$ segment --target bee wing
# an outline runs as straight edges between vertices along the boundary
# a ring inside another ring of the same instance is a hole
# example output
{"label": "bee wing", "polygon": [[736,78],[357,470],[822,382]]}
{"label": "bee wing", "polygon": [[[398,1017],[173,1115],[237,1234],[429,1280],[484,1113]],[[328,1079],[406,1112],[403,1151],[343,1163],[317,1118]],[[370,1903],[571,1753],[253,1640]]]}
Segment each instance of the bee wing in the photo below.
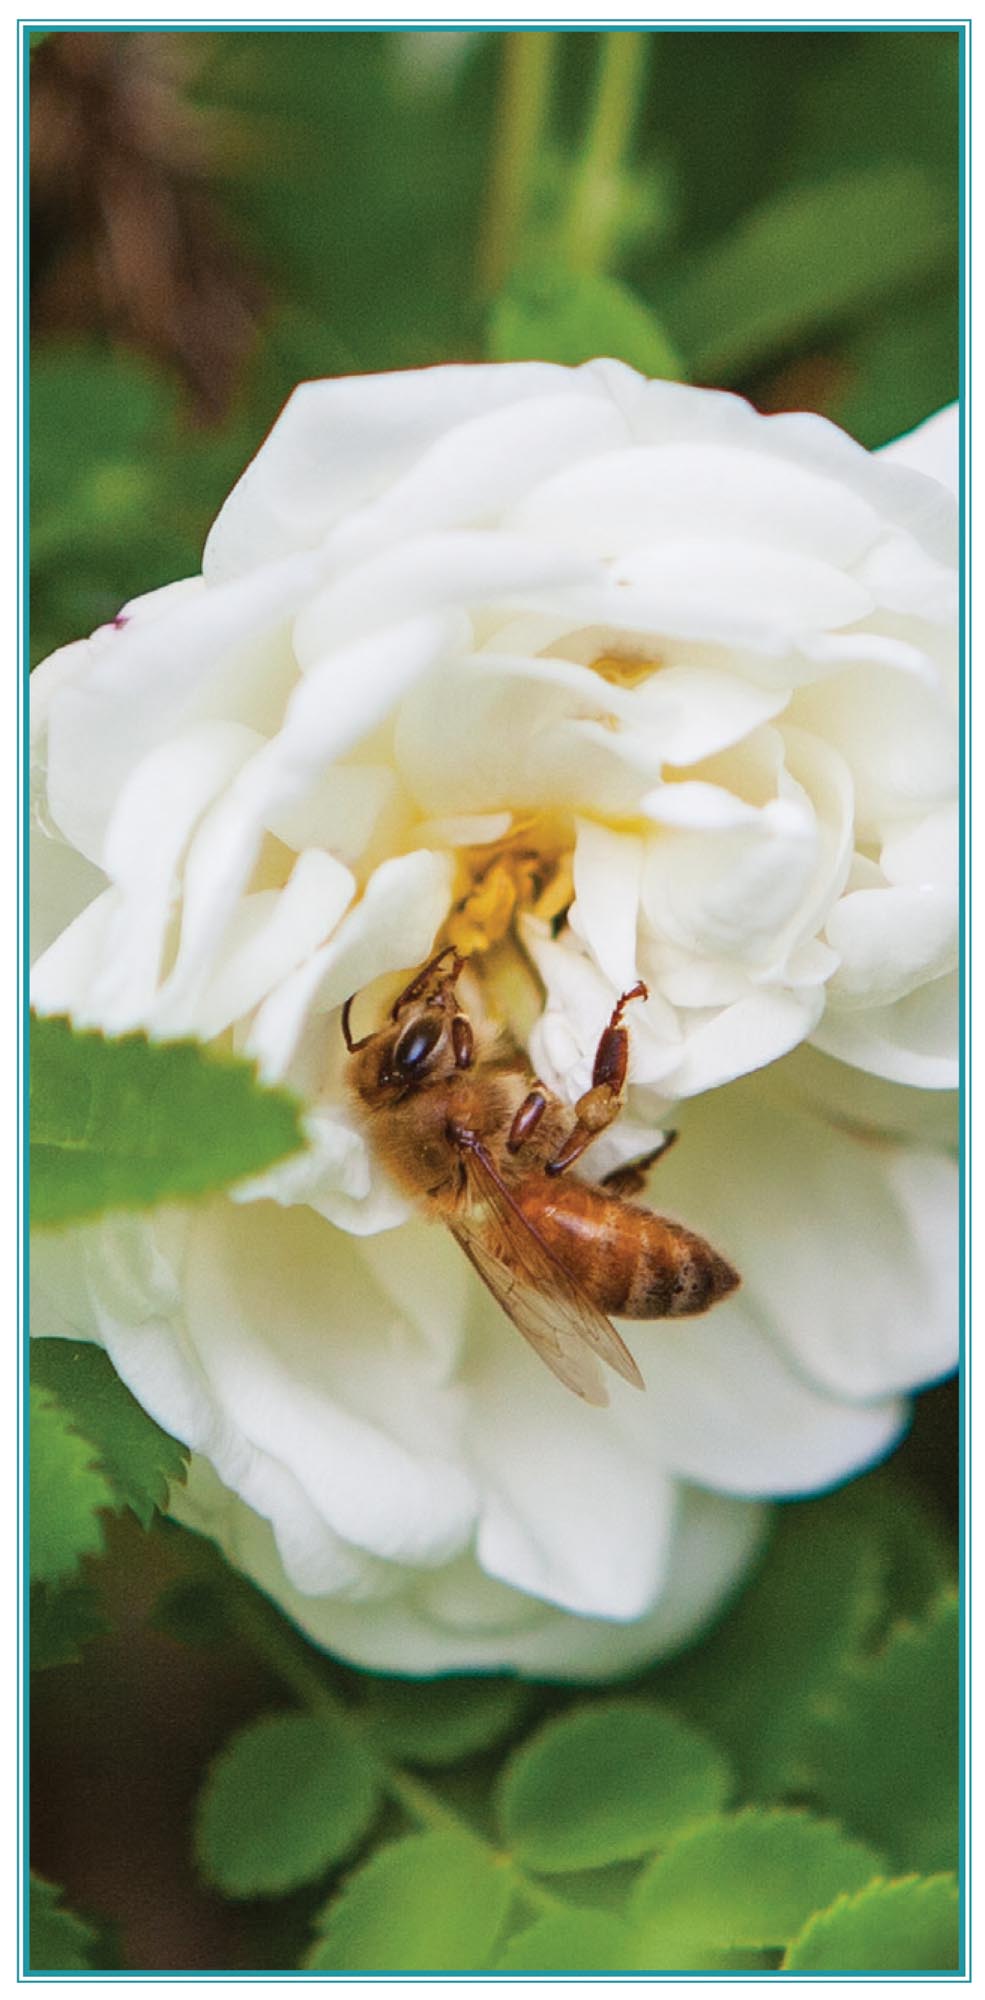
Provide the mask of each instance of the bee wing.
{"label": "bee wing", "polygon": [[637,1365],[615,1328],[566,1269],[521,1210],[482,1143],[471,1134],[458,1135],[466,1172],[470,1205],[450,1220],[453,1234],[503,1310],[549,1368],[569,1389],[591,1404],[602,1407],[609,1401],[596,1356],[637,1387],[644,1387]]}

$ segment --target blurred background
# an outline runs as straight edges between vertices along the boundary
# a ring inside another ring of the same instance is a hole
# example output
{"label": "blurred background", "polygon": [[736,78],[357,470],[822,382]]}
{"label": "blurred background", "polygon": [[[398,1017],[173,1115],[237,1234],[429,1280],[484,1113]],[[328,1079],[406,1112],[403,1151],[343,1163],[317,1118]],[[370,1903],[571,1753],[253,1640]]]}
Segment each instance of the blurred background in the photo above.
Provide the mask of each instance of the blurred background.
{"label": "blurred background", "polygon": [[[958,394],[959,38],[957,31],[475,31],[42,31],[31,35],[31,660],[113,616],[125,598],[198,569],[204,531],[298,379],[467,359],[620,356],[648,372],[739,390],[764,410],[818,409],[873,447],[909,428]],[[310,1899],[288,1898],[271,1911],[221,1903],[193,1877],[188,1820],[205,1758],[272,1693],[261,1668],[229,1642],[190,1650],[153,1608],[186,1576],[181,1536],[114,1521],[97,1585],[108,1636],[93,1638],[79,1662],[45,1672],[33,1697],[34,1865],[106,1922],[101,1963],[160,1969],[281,1966],[294,1962]],[[941,1514],[955,1521],[955,1398],[948,1386],[925,1395],[898,1462]]]}

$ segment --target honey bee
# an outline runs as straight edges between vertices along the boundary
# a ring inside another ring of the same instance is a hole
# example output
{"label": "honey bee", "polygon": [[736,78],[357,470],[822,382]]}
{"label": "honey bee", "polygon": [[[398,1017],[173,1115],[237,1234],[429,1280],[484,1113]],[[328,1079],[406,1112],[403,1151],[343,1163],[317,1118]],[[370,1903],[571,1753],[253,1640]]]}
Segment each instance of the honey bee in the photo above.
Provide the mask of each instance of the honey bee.
{"label": "honey bee", "polygon": [[352,1089],[378,1156],[398,1184],[424,1209],[444,1221],[505,1313],[560,1381],[591,1405],[609,1402],[599,1360],[637,1388],[645,1387],[636,1362],[607,1315],[646,1319],[701,1314],[740,1283],[736,1271],[697,1234],[628,1200],[643,1187],[646,1171],[671,1143],[673,1133],[648,1155],[594,1183],[568,1175],[593,1141],[618,1115],[624,1099],[629,1047],[623,1012],[634,999],[647,997],[642,981],[621,996],[599,1038],[591,1086],[571,1108],[528,1072],[520,1053],[485,1052],[455,990],[465,961],[451,947],[435,956],[399,995],[384,1026],[356,1041],[350,1032],[351,997],[341,1011]]}

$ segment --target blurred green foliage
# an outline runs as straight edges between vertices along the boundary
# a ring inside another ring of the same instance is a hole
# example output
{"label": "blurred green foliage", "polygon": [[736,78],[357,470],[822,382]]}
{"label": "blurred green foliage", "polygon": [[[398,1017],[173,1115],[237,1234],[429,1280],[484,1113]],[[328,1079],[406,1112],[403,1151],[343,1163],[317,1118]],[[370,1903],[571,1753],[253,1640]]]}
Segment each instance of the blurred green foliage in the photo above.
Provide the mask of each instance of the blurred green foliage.
{"label": "blurred green foliage", "polygon": [[[893,1472],[877,1471],[831,1499],[787,1505],[741,1606],[679,1660],[652,1669],[631,1688],[590,1690],[464,1675],[422,1684],[361,1672],[312,1653],[299,1633],[200,1539],[165,1524],[155,1528],[181,1581],[168,1586],[150,1619],[181,1648],[251,1654],[272,1676],[257,1712],[221,1742],[200,1783],[194,1835],[199,1870],[225,1899],[261,1901],[269,1938],[256,1946],[257,1969],[299,1964],[316,1971],[503,1970],[766,1970],[781,1966],[947,1970],[958,1963],[958,1630],[953,1590],[930,1582],[949,1573],[937,1520]],[[832,1535],[861,1551],[854,1616],[805,1615],[806,1582],[823,1580],[811,1547],[831,1514]],[[784,1664],[793,1652],[797,1668],[785,1706],[784,1757],[750,1761],[747,1741],[763,1735],[763,1713],[785,1688]],[[718,1683],[751,1691],[742,1739],[726,1706],[719,1721],[709,1695]],[[898,1555],[901,1518],[909,1551],[926,1555],[919,1594]],[[295,1942],[278,1946],[277,1909],[305,1892],[288,1921]],[[115,1460],[104,1411],[100,1421],[102,1463]],[[96,1590],[107,1563],[88,1567]],[[79,1633],[93,1655],[105,1642]]]}
{"label": "blurred green foliage", "polygon": [[[506,33],[478,29],[375,33],[345,30],[47,34],[32,63],[39,160],[32,270],[36,322],[31,384],[32,660],[112,616],[126,598],[195,569],[210,519],[298,379],[474,358],[580,359],[610,351],[647,370],[740,389],[766,408],[816,407],[874,446],[912,426],[958,393],[958,31],[659,31],[640,35],[635,94],[617,145],[601,152],[594,195],[587,166],[602,36],[579,30],[513,37],[527,43],[511,81]],[[127,174],[145,182],[144,228],[178,239],[170,264],[118,268],[111,188],[93,146],[74,163],[71,190],[43,166],[96,86],[120,123],[135,92],[153,86],[176,155],[172,177],[130,137]],[[194,358],[152,291],[170,279],[203,327]],[[596,217],[592,271],[581,270],[569,212],[576,188],[584,215]]]}

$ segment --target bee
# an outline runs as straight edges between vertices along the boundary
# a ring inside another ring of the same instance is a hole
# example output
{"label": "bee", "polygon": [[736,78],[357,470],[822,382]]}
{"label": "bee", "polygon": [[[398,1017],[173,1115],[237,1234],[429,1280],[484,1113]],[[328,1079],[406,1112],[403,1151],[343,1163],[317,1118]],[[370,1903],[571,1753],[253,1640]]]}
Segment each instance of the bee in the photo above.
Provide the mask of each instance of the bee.
{"label": "bee", "polygon": [[529,1073],[520,1053],[486,1051],[456,993],[464,959],[451,948],[437,954],[403,989],[383,1027],[356,1040],[349,1029],[354,996],[342,1007],[341,1028],[350,1057],[349,1080],[372,1145],[393,1178],[425,1211],[443,1220],[505,1313],[556,1377],[584,1401],[602,1407],[609,1401],[599,1361],[638,1388],[645,1387],[636,1362],[609,1318],[674,1318],[704,1312],[740,1283],[736,1270],[699,1235],[632,1202],[649,1168],[674,1139],[673,1133],[649,1154],[594,1183],[568,1173],[623,1108],[629,1049],[624,1009],[647,993],[642,981],[621,996],[599,1038],[591,1086],[571,1108]]}

